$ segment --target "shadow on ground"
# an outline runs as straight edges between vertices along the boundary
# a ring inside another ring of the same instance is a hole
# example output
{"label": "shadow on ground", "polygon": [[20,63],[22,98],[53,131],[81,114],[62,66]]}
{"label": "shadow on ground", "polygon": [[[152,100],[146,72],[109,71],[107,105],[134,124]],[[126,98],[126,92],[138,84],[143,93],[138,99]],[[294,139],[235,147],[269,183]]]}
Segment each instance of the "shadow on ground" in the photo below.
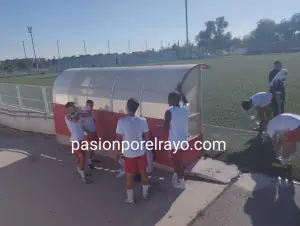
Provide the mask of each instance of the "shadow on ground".
{"label": "shadow on ground", "polygon": [[[93,184],[85,185],[75,176],[75,161],[73,156],[62,150],[53,137],[45,137],[31,134],[2,128],[0,138],[0,176],[1,180],[0,197],[0,225],[11,226],[19,225],[30,226],[36,225],[51,226],[55,225],[60,226],[72,225],[76,226],[87,225],[91,226],[102,225],[108,225],[153,226],[166,214],[181,192],[171,188],[170,175],[163,172],[154,172],[158,179],[151,180],[153,190],[149,200],[145,202],[142,198],[140,187],[137,183],[136,190],[137,205],[129,206],[123,203],[125,195],[125,178],[117,179],[114,170],[119,167],[110,160],[103,158],[99,166],[100,170],[92,171]],[[52,159],[44,156],[52,156]]]}
{"label": "shadow on ground", "polygon": [[[204,139],[211,141],[226,141],[226,151],[221,155],[217,157],[217,159],[223,161],[237,165],[241,171],[252,171],[265,173],[271,176],[274,176],[274,170],[272,167],[272,162],[275,158],[272,148],[272,145],[269,143],[263,143],[261,139],[257,135],[257,134],[251,131],[239,130],[228,128],[219,127],[207,125],[204,128]],[[300,150],[298,150],[297,154],[293,160],[293,174],[296,180],[300,180]]]}

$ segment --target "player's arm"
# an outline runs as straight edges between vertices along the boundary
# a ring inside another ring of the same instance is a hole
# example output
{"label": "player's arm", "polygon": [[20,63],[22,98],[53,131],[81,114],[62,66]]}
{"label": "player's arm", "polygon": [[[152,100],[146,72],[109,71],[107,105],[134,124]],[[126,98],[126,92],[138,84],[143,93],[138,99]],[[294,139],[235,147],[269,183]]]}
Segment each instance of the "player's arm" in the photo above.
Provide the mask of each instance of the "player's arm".
{"label": "player's arm", "polygon": [[146,120],[143,122],[143,138],[145,142],[148,142],[150,140],[150,136],[148,124]]}
{"label": "player's arm", "polygon": [[172,117],[171,113],[168,109],[165,113],[164,120],[164,128],[167,132],[168,131],[170,130],[170,126]]}
{"label": "player's arm", "polygon": [[83,127],[84,132],[89,133],[91,132],[87,129],[87,128],[85,124],[85,120],[80,119],[82,124],[82,129]]}
{"label": "player's arm", "polygon": [[118,145],[116,145],[118,146],[114,145],[113,149],[120,154],[122,152],[121,148],[122,150],[123,135],[124,133],[122,121],[119,120],[117,124],[116,133],[116,140]]}
{"label": "player's arm", "polygon": [[71,133],[70,127],[70,123],[72,123],[67,119],[67,115],[65,118],[65,120],[67,127]]}
{"label": "player's arm", "polygon": [[182,84],[178,84],[177,87],[177,91],[181,94],[181,98],[184,106],[188,106],[188,101],[186,97],[182,92]]}
{"label": "player's arm", "polygon": [[272,76],[272,72],[273,71],[269,72],[269,83],[270,85],[273,79]]}

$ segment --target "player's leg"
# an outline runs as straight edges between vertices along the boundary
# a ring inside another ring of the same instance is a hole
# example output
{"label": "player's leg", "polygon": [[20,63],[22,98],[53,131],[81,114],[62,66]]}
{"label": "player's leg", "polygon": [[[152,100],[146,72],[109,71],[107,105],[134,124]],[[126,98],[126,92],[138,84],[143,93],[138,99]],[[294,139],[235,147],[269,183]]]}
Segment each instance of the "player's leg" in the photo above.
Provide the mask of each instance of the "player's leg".
{"label": "player's leg", "polygon": [[138,171],[139,172],[141,176],[141,180],[143,193],[143,197],[144,199],[148,199],[148,193],[149,187],[147,170],[147,158],[145,154],[142,156],[137,157],[137,161]]}
{"label": "player's leg", "polygon": [[[90,169],[94,169],[94,164],[95,162],[99,162],[99,161],[95,159],[95,151],[91,149],[88,152],[88,166]],[[98,133],[91,133],[87,135],[87,140],[90,145],[91,148],[91,142],[96,142],[98,141],[97,134]]]}
{"label": "player's leg", "polygon": [[118,162],[120,166],[119,173],[115,176],[118,178],[123,177],[125,175],[124,164],[124,159],[122,157],[118,157]]}
{"label": "player's leg", "polygon": [[81,178],[84,183],[91,183],[89,182],[91,181],[87,180],[85,172],[85,152],[82,150],[77,150],[76,152],[76,156],[77,162],[78,172]]}
{"label": "player's leg", "polygon": [[127,203],[132,204],[134,203],[134,193],[133,191],[134,183],[133,179],[137,168],[136,159],[134,158],[129,158],[125,157],[124,162],[124,168],[126,175],[126,191],[127,195],[124,201]]}
{"label": "player's leg", "polygon": [[179,188],[183,189],[185,188],[184,173],[184,168],[182,162],[183,152],[180,150],[175,151],[177,152],[173,152],[173,158],[174,166],[174,170],[177,175],[177,179],[174,185],[175,188]]}

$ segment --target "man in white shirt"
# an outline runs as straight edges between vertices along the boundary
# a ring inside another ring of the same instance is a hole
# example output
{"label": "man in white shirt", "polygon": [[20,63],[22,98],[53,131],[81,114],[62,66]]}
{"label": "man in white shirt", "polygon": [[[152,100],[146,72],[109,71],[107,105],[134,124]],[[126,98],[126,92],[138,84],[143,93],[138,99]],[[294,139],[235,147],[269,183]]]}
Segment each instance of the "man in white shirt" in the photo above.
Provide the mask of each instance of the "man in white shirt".
{"label": "man in white shirt", "polygon": [[[126,180],[127,196],[125,202],[130,204],[134,203],[133,194],[133,183],[135,174],[138,173],[141,175],[141,179],[143,191],[143,195],[144,199],[148,199],[148,176],[146,171],[147,165],[147,159],[146,159],[144,143],[149,140],[149,131],[148,124],[145,118],[135,116],[136,111],[140,107],[138,101],[132,98],[127,101],[127,116],[126,116],[118,120],[116,131],[118,138],[119,142],[124,144],[123,150],[122,150],[124,158],[124,169],[126,173]],[[145,141],[142,140],[144,135]]]}
{"label": "man in white shirt", "polygon": [[262,133],[266,128],[267,122],[271,119],[272,115],[272,100],[273,96],[272,93],[268,92],[259,92],[250,97],[247,101],[243,101],[242,104],[242,108],[246,111],[250,110],[251,109],[255,109],[257,113],[256,118],[256,119],[260,121],[260,123],[259,127],[260,128],[254,129],[259,131],[259,133]]}
{"label": "man in white shirt", "polygon": [[68,113],[65,117],[66,124],[71,134],[72,150],[74,153],[76,157],[77,167],[77,171],[79,175],[84,183],[89,183],[91,182],[86,179],[86,175],[84,171],[85,161],[85,154],[83,149],[82,151],[82,145],[84,142],[85,136],[84,138],[84,133],[85,129],[83,125],[83,122],[80,116],[80,114],[74,102],[68,102],[65,106],[66,109],[67,107]]}
{"label": "man in white shirt", "polygon": [[[184,168],[182,162],[183,151],[187,149],[186,145],[188,140],[188,131],[189,113],[188,102],[186,98],[181,91],[181,85],[178,85],[177,92],[171,92],[168,96],[168,101],[170,109],[165,112],[164,125],[165,130],[167,130],[169,134],[168,137],[168,141],[172,144],[176,144],[180,150],[176,150],[176,146],[172,145],[172,152],[169,151],[169,158],[173,159],[174,164],[173,187],[178,188],[185,189],[184,172]],[[183,106],[179,106],[181,101],[183,102]]]}
{"label": "man in white shirt", "polygon": [[[300,140],[300,116],[296,114],[284,113],[277,116],[270,121],[267,126],[267,134],[271,139],[274,150],[277,155],[279,160],[284,167],[290,165],[291,157],[297,150],[297,144]],[[279,153],[282,149],[282,153],[280,156]]]}
{"label": "man in white shirt", "polygon": [[[80,113],[83,120],[84,126],[88,132],[85,132],[86,137],[86,141],[90,144],[96,142],[98,143],[97,131],[96,130],[95,120],[93,112],[94,103],[92,100],[88,100],[87,99],[85,108],[82,109]],[[94,167],[93,163],[98,162],[100,162],[99,161],[95,159],[95,155],[94,150],[89,150],[88,162],[88,166],[90,169],[94,169]]]}

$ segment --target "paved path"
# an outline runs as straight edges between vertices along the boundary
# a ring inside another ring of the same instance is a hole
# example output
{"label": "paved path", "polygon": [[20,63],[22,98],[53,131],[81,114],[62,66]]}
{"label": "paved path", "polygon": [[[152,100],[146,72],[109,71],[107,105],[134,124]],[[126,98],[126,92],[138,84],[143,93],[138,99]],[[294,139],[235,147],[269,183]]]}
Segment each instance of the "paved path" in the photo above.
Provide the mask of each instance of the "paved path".
{"label": "paved path", "polygon": [[[153,194],[149,201],[145,202],[141,199],[141,189],[137,185],[137,205],[129,206],[124,204],[122,200],[125,196],[124,179],[117,179],[115,170],[119,167],[115,162],[109,159],[103,158],[97,170],[93,171],[93,185],[83,185],[75,176],[74,157],[64,148],[58,145],[53,137],[47,137],[31,133],[22,132],[0,127],[0,225],[7,226],[64,226],[68,225],[77,226],[87,225],[91,226],[108,225],[152,226],[156,225],[169,226],[183,226],[200,213],[199,217],[194,221],[193,226],[220,226],[224,225],[231,226],[300,226],[299,216],[300,187],[277,187],[269,178],[256,174],[244,174],[219,197],[215,199],[227,186],[195,181],[188,181],[186,190],[182,192],[174,189],[170,185],[171,175],[163,172],[155,172],[155,179],[151,178],[153,189]],[[216,200],[209,207],[205,208],[212,200]]]}
{"label": "paved path", "polygon": [[244,174],[237,182],[231,186],[223,193],[221,197],[205,210],[199,218],[194,222],[193,226],[270,226],[300,226],[300,188],[298,185],[290,186],[279,185],[267,177],[259,174]]}
{"label": "paved path", "polygon": [[94,184],[88,185],[81,184],[75,175],[74,157],[60,149],[53,138],[43,139],[42,135],[36,135],[10,130],[5,132],[2,128],[0,132],[0,176],[1,180],[0,191],[0,226],[65,226],[69,225],[76,226],[86,225],[91,226],[108,225],[153,226],[165,215],[176,198],[180,195],[180,191],[172,189],[170,185],[170,175],[162,172],[154,172],[158,179],[152,180],[153,190],[153,195],[147,203],[142,200],[141,189],[137,189],[137,198],[138,204],[134,206],[127,206],[123,201],[125,194],[125,185],[124,178],[116,179],[114,170],[118,167],[114,162],[108,159],[101,159],[101,167],[93,173]]}

